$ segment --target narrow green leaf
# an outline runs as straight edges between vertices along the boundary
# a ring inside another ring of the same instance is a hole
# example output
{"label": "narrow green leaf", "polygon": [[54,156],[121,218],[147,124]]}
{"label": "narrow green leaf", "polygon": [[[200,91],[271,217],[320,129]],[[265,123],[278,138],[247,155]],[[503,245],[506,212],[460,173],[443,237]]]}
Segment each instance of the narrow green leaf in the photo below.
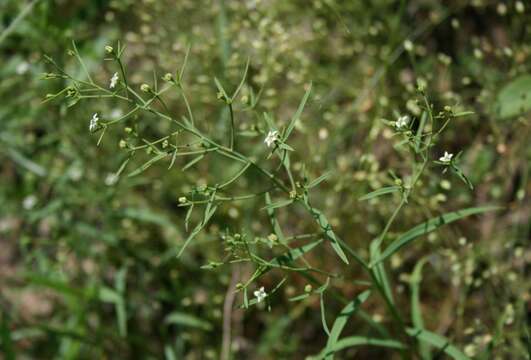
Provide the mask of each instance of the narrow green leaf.
{"label": "narrow green leaf", "polygon": [[47,170],[43,167],[35,162],[31,160],[18,151],[13,148],[8,149],[8,153],[11,159],[18,164],[27,170],[38,176],[43,177],[47,175]]}
{"label": "narrow green leaf", "polygon": [[209,331],[212,329],[212,325],[210,323],[192,315],[181,312],[171,312],[164,320],[165,324],[169,324],[200,329],[202,330]]}
{"label": "narrow green leaf", "polygon": [[415,137],[415,152],[418,154],[420,151],[420,146],[422,142],[422,137],[424,130],[425,125],[428,118],[428,112],[424,111],[421,116],[421,118]]}
{"label": "narrow green leaf", "polygon": [[76,298],[82,298],[90,296],[90,289],[72,287],[66,280],[62,280],[52,278],[48,276],[39,275],[35,274],[29,274],[26,278],[29,283],[48,288],[62,295],[71,297]]}
{"label": "narrow green leaf", "polygon": [[383,347],[395,349],[406,349],[406,346],[400,342],[395,340],[374,338],[366,336],[352,336],[350,337],[346,337],[340,340],[330,349],[327,351],[335,352],[352,347],[366,345],[370,346]]}
{"label": "narrow green leaf", "polygon": [[471,191],[472,189],[473,191],[474,187],[472,183],[460,168],[454,164],[453,163],[451,167],[455,174],[468,186]]}
{"label": "narrow green leaf", "polygon": [[366,301],[370,295],[371,291],[367,290],[358,295],[355,299],[346,305],[341,312],[334,322],[331,330],[329,336],[325,349],[326,359],[329,360],[334,358],[334,350],[331,350],[336,346],[342,331],[351,315],[356,312],[360,305]]}
{"label": "narrow green leaf", "polygon": [[297,121],[300,117],[302,113],[310,95],[312,88],[312,83],[310,83],[306,92],[302,99],[296,112],[292,118],[287,128],[282,141],[286,141],[295,126]]}
{"label": "narrow green leaf", "polygon": [[205,155],[203,154],[193,159],[185,165],[182,169],[184,171],[185,171],[197,163],[204,158]]}
{"label": "narrow green leaf", "polygon": [[177,357],[170,344],[166,344],[164,348],[165,358],[167,360],[177,360]]}
{"label": "narrow green leaf", "polygon": [[[384,263],[377,263],[371,270],[380,285],[383,289],[387,297],[392,304],[394,304],[394,299],[393,294],[385,268]],[[370,255],[371,259],[377,258],[381,255],[381,251],[380,251],[378,238],[371,242],[370,247]]]}
{"label": "narrow green leaf", "polygon": [[204,216],[201,222],[196,226],[188,237],[183,245],[177,255],[177,259],[181,256],[187,246],[195,237],[208,223],[211,218],[214,214],[217,209],[217,205],[214,205],[214,201],[216,193],[216,191],[213,191],[207,204],[205,208]]}
{"label": "narrow green leaf", "polygon": [[320,295],[320,308],[322,325],[325,332],[329,337],[330,335],[330,331],[327,324],[326,317],[324,301],[324,292],[321,292]]}
{"label": "narrow green leaf", "polygon": [[349,262],[339,243],[338,239],[335,234],[333,230],[326,217],[317,209],[313,208],[308,205],[310,209],[312,214],[321,228],[324,232],[327,237],[330,241],[332,247],[339,257],[347,264],[349,264]]}
{"label": "narrow green leaf", "polygon": [[371,192],[363,196],[358,199],[359,201],[363,201],[367,200],[384,195],[400,191],[400,187],[398,186],[391,186],[387,187],[384,187]]}
{"label": "narrow green leaf", "polygon": [[186,66],[188,61],[189,55],[191,49],[191,45],[190,43],[187,47],[187,48],[183,62],[183,63],[180,70],[178,79],[179,83],[182,83]]}
{"label": "narrow green leaf", "polygon": [[217,78],[214,78],[215,84],[218,90],[224,97],[224,99],[228,100],[229,98],[225,90],[220,82]]}
{"label": "narrow green leaf", "polygon": [[140,167],[128,174],[128,177],[131,177],[136,176],[148,169],[148,168],[156,162],[162,159],[168,155],[166,152],[165,152],[158,154],[149,160],[142,165]]}
{"label": "narrow green leaf", "polygon": [[448,339],[440,335],[431,332],[424,329],[409,328],[405,331],[411,336],[419,340],[427,343],[439,349],[451,357],[456,360],[470,360],[467,356],[454,346],[450,343]]}
{"label": "narrow green leaf", "polygon": [[303,293],[305,294],[298,295],[294,297],[288,299],[288,301],[293,302],[301,301],[307,298],[312,294],[309,293]]}
{"label": "narrow green leaf", "polygon": [[[422,277],[422,270],[428,259],[423,257],[415,266],[413,272],[410,278],[411,302],[411,314],[412,324],[416,327],[414,328],[424,329],[423,319],[420,304],[420,284]],[[419,345],[419,351],[422,358],[423,359],[427,360],[431,359],[430,346],[425,342],[421,342]]]}
{"label": "narrow green leaf", "polygon": [[251,163],[246,163],[237,173],[228,180],[223,183],[220,186],[219,184],[219,189],[221,189],[229,185],[238,179],[251,165]]}
{"label": "narrow green leaf", "polygon": [[328,172],[309,182],[306,187],[308,189],[310,189],[318,185],[322,182],[329,178],[332,173],[333,172]]}
{"label": "narrow green leaf", "polygon": [[380,257],[371,262],[370,266],[373,266],[384,260],[392,255],[403,247],[419,237],[437,229],[438,228],[446,224],[456,221],[465,217],[490,211],[494,211],[502,208],[495,206],[485,206],[483,207],[479,207],[469,208],[445,214],[429,220],[421,224],[416,226],[402,235],[390,244],[385,250]]}
{"label": "narrow green leaf", "polygon": [[323,241],[321,239],[300,247],[292,249],[287,252],[286,253],[276,257],[271,261],[267,264],[273,267],[278,267],[288,265],[296,260],[313,249]]}
{"label": "narrow green leaf", "polygon": [[[271,224],[272,227],[275,234],[278,238],[281,243],[285,244],[286,242],[285,237],[278,221],[275,215],[275,213],[274,209],[268,207],[267,211]],[[266,205],[270,205],[272,204],[271,199],[269,192],[266,192],[265,197]]]}
{"label": "narrow green leaf", "polygon": [[155,224],[168,229],[177,230],[177,228],[173,222],[169,219],[161,212],[156,212],[151,209],[146,207],[147,208],[125,208],[119,213],[126,218],[134,219],[143,222]]}
{"label": "narrow green leaf", "polygon": [[272,268],[284,267],[289,265],[296,260],[313,249],[323,241],[318,239],[317,241],[307,244],[297,248],[292,249],[285,253],[274,258],[269,262],[265,262],[263,266],[257,270],[253,276],[253,278],[258,278],[266,273]]}
{"label": "narrow green leaf", "polygon": [[250,58],[248,58],[246,64],[245,68],[244,73],[240,82],[237,88],[233,94],[231,100],[234,102],[240,91],[245,83],[247,76],[250,63]]}
{"label": "narrow green leaf", "polygon": [[268,210],[280,208],[285,207],[293,203],[295,201],[292,199],[285,199],[287,200],[282,200],[275,203],[273,203],[269,204],[262,208],[262,210]]}

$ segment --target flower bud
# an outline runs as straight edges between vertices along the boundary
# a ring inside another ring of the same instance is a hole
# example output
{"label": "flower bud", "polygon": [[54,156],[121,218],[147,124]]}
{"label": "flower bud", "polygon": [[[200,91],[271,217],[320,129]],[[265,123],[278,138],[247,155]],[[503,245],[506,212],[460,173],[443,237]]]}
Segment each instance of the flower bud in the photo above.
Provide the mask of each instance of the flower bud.
{"label": "flower bud", "polygon": [[147,84],[143,83],[145,84],[142,84],[140,88],[141,90],[142,91],[148,93],[146,92],[151,92],[151,87]]}
{"label": "flower bud", "polygon": [[171,73],[167,73],[163,76],[163,80],[167,82],[169,82],[173,81],[173,75]]}
{"label": "flower bud", "polygon": [[106,45],[105,48],[106,53],[111,54],[115,51],[114,50],[112,46],[108,45]]}

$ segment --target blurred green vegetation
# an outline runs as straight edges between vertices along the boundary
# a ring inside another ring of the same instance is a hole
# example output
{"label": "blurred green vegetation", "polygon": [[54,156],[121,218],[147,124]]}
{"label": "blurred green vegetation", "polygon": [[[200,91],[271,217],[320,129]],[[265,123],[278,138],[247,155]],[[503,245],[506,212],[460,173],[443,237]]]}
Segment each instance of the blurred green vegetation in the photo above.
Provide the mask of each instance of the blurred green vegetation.
{"label": "blurred green vegetation", "polygon": [[[504,210],[463,220],[433,233],[391,258],[389,272],[398,307],[410,313],[410,276],[419,260],[426,261],[419,294],[426,328],[447,337],[469,357],[483,359],[529,359],[531,310],[530,187],[531,5],[521,1],[459,1],[221,0],[186,0],[34,1],[4,0],[0,2],[0,266],[0,346],[4,358],[61,358],[217,359],[221,357],[224,305],[235,281],[245,282],[255,270],[245,265],[226,265],[210,271],[200,267],[224,257],[224,243],[219,240],[224,231],[266,238],[272,231],[262,200],[223,203],[207,229],[196,238],[179,259],[174,256],[188,235],[184,225],[186,211],[177,200],[198,186],[230,178],[240,167],[223,161],[203,161],[183,173],[184,159],[169,171],[167,162],[157,163],[137,177],[112,177],[127,157],[118,144],[127,137],[123,126],[109,129],[97,147],[98,135],[87,130],[92,113],[104,114],[107,119],[118,118],[128,110],[115,100],[92,100],[82,105],[59,101],[44,103],[45,95],[62,90],[69,81],[42,81],[42,74],[54,70],[43,60],[46,54],[71,73],[83,75],[69,51],[73,39],[95,81],[106,86],[116,68],[105,59],[104,45],[124,44],[129,82],[136,89],[182,67],[187,47],[192,45],[184,79],[196,122],[218,139],[225,139],[227,113],[216,98],[215,76],[231,90],[237,86],[249,57],[249,78],[238,100],[239,143],[249,156],[263,156],[263,138],[250,137],[264,110],[273,113],[279,123],[287,124],[311,80],[314,91],[291,139],[293,168],[299,173],[304,166],[312,180],[329,171],[331,175],[312,191],[312,202],[325,213],[338,234],[364,257],[368,257],[368,242],[380,233],[401,197],[393,195],[360,202],[360,196],[394,182],[388,171],[406,179],[410,171],[407,153],[400,148],[393,131],[382,119],[395,120],[401,113],[418,118],[422,112],[416,100],[417,83],[424,84],[436,110],[450,105],[455,112],[473,111],[474,115],[452,120],[435,153],[464,151],[460,163],[475,186],[472,192],[457,177],[430,166],[417,191],[389,233],[390,238],[434,216],[466,207],[498,203]],[[231,345],[234,359],[301,359],[319,352],[326,344],[318,296],[294,303],[287,300],[304,292],[309,278],[290,272],[286,281],[270,299],[270,311],[261,306],[242,311],[240,292],[233,303]],[[365,289],[359,267],[342,264],[329,247],[305,256],[314,266],[342,276],[332,279],[330,285],[349,300]],[[292,207],[276,211],[287,236],[317,232],[314,221],[300,209]],[[170,124],[144,114],[133,124],[153,140],[172,132]],[[337,358],[401,358],[396,350],[374,347],[357,347],[342,352]],[[236,183],[235,195],[266,190],[260,175],[252,171]],[[371,299],[363,306],[374,322],[392,324],[381,301]],[[355,315],[345,329],[344,334],[370,334],[365,321]],[[327,315],[331,322],[344,306],[341,299],[326,295]],[[187,114],[177,92],[164,99],[172,114]],[[286,274],[274,270],[255,285],[273,289]],[[256,111],[244,111],[246,99],[260,92]],[[129,173],[149,159],[144,153],[127,164]]]}

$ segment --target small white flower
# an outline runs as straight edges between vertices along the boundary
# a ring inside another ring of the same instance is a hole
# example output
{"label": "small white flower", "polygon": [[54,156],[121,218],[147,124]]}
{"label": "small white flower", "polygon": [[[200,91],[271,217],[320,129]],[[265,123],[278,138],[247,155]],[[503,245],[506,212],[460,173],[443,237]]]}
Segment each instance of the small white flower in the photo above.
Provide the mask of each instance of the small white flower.
{"label": "small white flower", "polygon": [[450,163],[452,159],[453,155],[452,153],[449,153],[445,151],[444,156],[440,157],[439,160],[440,161],[446,163]]}
{"label": "small white flower", "polygon": [[117,175],[113,173],[108,173],[104,181],[106,186],[112,186],[117,183],[118,180],[118,176]]}
{"label": "small white flower", "polygon": [[260,287],[260,289],[256,291],[254,291],[254,296],[256,297],[257,301],[257,303],[260,303],[267,295],[267,294],[264,289],[264,287]]}
{"label": "small white flower", "polygon": [[264,141],[267,147],[271,147],[278,138],[278,131],[274,130],[271,130],[267,135]]}
{"label": "small white flower", "polygon": [[37,197],[34,195],[28,195],[30,196],[26,196],[23,200],[23,208],[27,210],[29,210],[33,208],[36,205],[37,201]]}
{"label": "small white flower", "polygon": [[409,122],[409,116],[405,115],[400,117],[399,117],[397,121],[394,124],[396,128],[397,129],[401,129],[407,126]]}
{"label": "small white flower", "polygon": [[99,120],[98,113],[94,113],[92,119],[90,121],[89,127],[89,131],[94,132],[97,128]]}
{"label": "small white flower", "polygon": [[24,61],[20,63],[19,63],[16,68],[16,72],[18,75],[22,75],[26,73],[30,68],[30,64]]}
{"label": "small white flower", "polygon": [[115,87],[118,81],[119,77],[117,72],[115,72],[112,77],[110,81],[110,86],[108,87],[112,88],[110,89],[115,88]]}

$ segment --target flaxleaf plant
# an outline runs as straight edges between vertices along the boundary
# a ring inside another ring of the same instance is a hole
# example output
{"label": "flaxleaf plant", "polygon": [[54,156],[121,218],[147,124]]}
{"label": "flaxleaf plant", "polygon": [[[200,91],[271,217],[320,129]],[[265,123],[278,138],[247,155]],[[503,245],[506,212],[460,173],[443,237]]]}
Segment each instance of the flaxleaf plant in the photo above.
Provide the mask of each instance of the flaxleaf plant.
{"label": "flaxleaf plant", "polygon": [[[108,100],[121,104],[124,115],[114,119],[99,111],[87,119],[87,127],[98,145],[105,141],[105,134],[119,128],[125,135],[118,145],[124,155],[124,161],[109,181],[119,185],[124,177],[134,178],[162,162],[169,170],[185,173],[192,168],[215,162],[230,164],[235,171],[193,187],[178,199],[178,206],[187,210],[184,221],[187,234],[171,253],[162,255],[163,262],[173,258],[181,258],[210,224],[223,225],[221,212],[226,204],[249,200],[262,203],[255,216],[270,221],[271,234],[265,236],[244,225],[240,228],[224,227],[220,240],[225,252],[202,267],[211,270],[224,266],[249,265],[253,270],[245,281],[236,284],[235,289],[240,295],[239,306],[248,309],[266,304],[269,310],[273,305],[276,293],[288,280],[287,274],[298,274],[317,286],[316,291],[309,284],[304,294],[292,297],[292,303],[318,297],[326,345],[316,358],[333,359],[337,352],[353,347],[369,346],[393,349],[405,359],[419,355],[426,360],[438,350],[455,359],[467,359],[465,355],[443,336],[424,328],[418,303],[421,265],[416,268],[412,282],[412,321],[408,321],[399,305],[389,271],[389,258],[422,241],[424,236],[451,222],[498,209],[491,206],[467,208],[436,216],[401,234],[394,229],[395,222],[402,214],[402,210],[417,200],[420,186],[429,167],[452,171],[472,189],[472,184],[458,164],[458,157],[438,147],[440,137],[447,127],[469,113],[455,113],[449,105],[436,112],[422,83],[418,88],[417,106],[420,110],[420,117],[399,116],[396,121],[382,120],[399,140],[396,147],[406,155],[410,165],[409,175],[400,178],[391,171],[394,184],[377,189],[361,197],[362,202],[385,196],[400,201],[375,239],[367,239],[365,248],[352,248],[350,239],[340,237],[325,213],[314,203],[312,195],[330,174],[326,173],[312,180],[307,177],[305,164],[296,168],[291,159],[301,150],[290,143],[298,127],[304,123],[304,110],[311,102],[312,84],[307,85],[298,107],[287,123],[282,122],[269,112],[259,112],[259,95],[250,108],[238,103],[240,91],[249,84],[248,74],[252,71],[252,60],[247,61],[234,91],[229,91],[228,81],[213,77],[212,88],[228,115],[220,117],[228,122],[216,128],[227,131],[212,131],[215,120],[198,118],[191,107],[185,81],[185,70],[190,52],[188,48],[181,68],[136,88],[128,78],[130,73],[122,59],[125,49],[122,44],[105,46],[105,53],[115,70],[109,86],[98,83],[90,73],[76,46],[74,42],[69,52],[77,61],[81,71],[74,75],[65,70],[51,58],[46,58],[53,70],[45,75],[45,79],[62,79],[68,85],[55,94],[47,95],[45,101],[62,100],[73,106],[96,100]],[[312,266],[305,257],[313,251],[334,252],[327,262],[339,262],[346,266],[359,268],[366,276],[360,283],[364,289],[348,299],[334,288],[333,281],[345,275]],[[127,336],[127,316],[123,298],[125,269],[117,277],[115,288],[102,288],[99,293],[100,300],[114,305],[120,336]],[[279,211],[312,219],[314,224],[313,233],[290,234],[279,215]],[[394,323],[387,328],[372,320],[364,306],[368,301],[382,301]],[[166,323],[181,327],[212,328],[208,322],[180,312],[173,312],[165,318]],[[378,335],[358,334],[342,337],[353,316],[363,319]],[[238,113],[253,111],[258,119],[251,133],[240,132]],[[331,298],[345,300],[345,307],[333,320],[330,328],[326,303]],[[166,94],[176,92],[187,110],[181,114],[172,114]],[[259,286],[272,269],[281,274],[282,279],[269,289]],[[160,137],[147,130],[153,122],[166,122],[170,130]],[[235,189],[237,184],[246,190],[242,196]],[[295,247],[295,241],[304,243]]]}

